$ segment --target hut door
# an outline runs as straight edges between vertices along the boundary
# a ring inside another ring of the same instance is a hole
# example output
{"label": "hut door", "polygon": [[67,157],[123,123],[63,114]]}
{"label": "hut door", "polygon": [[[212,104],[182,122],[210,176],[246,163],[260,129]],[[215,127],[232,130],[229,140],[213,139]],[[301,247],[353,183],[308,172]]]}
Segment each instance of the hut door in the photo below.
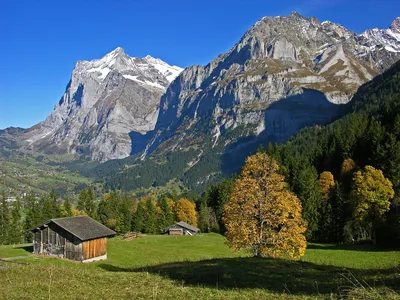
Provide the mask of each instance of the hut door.
{"label": "hut door", "polygon": [[39,254],[41,250],[41,231],[39,230],[34,233],[34,252],[37,254]]}
{"label": "hut door", "polygon": [[42,253],[48,254],[48,248],[49,250],[48,243],[49,245],[48,236],[48,227],[47,227],[42,230],[42,241],[43,249]]}
{"label": "hut door", "polygon": [[56,245],[57,253],[56,251],[57,256],[62,257],[64,257],[65,249],[65,245],[66,241],[64,237],[63,237],[58,234],[56,234]]}
{"label": "hut door", "polygon": [[56,236],[56,232],[49,228],[49,254],[53,255],[57,255],[57,251]]}

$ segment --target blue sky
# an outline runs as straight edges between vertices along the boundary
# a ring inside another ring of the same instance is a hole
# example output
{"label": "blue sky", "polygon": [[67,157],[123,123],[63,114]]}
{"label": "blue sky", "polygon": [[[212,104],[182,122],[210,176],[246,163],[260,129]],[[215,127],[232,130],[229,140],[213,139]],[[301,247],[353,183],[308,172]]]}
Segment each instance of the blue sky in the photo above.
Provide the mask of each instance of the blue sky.
{"label": "blue sky", "polygon": [[0,54],[1,59],[0,86],[0,128],[12,126],[29,127],[46,118],[62,95],[68,82],[73,68],[77,60],[89,60],[101,57],[118,46],[122,47],[131,56],[142,57],[148,54],[162,59],[168,63],[184,67],[196,64],[204,65],[221,53],[228,51],[255,22],[264,16],[289,15],[293,10],[307,16],[316,16],[320,21],[329,20],[342,24],[352,30],[361,33],[364,29],[376,27],[387,28],[395,18],[400,15],[400,0],[355,0],[351,1],[341,0],[268,1],[254,0],[82,0],[57,1],[50,0],[0,0],[0,37],[1,41]]}

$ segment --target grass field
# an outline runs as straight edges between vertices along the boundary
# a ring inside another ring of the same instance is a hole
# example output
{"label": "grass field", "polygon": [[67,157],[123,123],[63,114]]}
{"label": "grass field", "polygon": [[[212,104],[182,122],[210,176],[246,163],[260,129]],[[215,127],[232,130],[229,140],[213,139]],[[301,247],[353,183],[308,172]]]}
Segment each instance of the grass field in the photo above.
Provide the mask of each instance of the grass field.
{"label": "grass field", "polygon": [[[348,297],[352,299],[380,299],[399,299],[400,283],[400,251],[376,249],[372,247],[339,247],[331,245],[310,244],[306,254],[300,261],[250,258],[246,253],[234,253],[225,245],[223,236],[213,234],[194,237],[147,236],[130,241],[123,241],[117,237],[108,241],[108,260],[89,264],[76,263],[54,258],[40,258],[34,257],[8,262],[0,262],[0,298],[11,299],[162,299],[333,299]],[[0,246],[0,257],[9,257],[29,254],[30,246]]]}

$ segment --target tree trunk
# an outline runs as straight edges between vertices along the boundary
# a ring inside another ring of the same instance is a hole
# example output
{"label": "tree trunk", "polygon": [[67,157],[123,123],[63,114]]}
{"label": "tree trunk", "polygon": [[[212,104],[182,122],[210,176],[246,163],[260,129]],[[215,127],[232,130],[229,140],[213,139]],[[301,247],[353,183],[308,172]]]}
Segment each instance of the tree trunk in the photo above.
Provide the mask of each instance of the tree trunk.
{"label": "tree trunk", "polygon": [[373,220],[371,228],[372,232],[372,237],[373,245],[376,245],[376,228],[375,223]]}

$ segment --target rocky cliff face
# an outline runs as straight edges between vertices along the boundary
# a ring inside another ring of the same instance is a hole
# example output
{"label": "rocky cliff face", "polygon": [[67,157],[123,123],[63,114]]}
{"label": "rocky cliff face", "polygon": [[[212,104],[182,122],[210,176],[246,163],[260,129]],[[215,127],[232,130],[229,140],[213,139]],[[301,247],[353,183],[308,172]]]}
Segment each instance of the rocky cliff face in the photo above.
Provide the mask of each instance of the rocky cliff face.
{"label": "rocky cliff face", "polygon": [[[172,151],[196,150],[199,155],[188,164],[188,170],[195,168],[211,150],[220,154],[227,152],[242,152],[243,144],[257,144],[260,140],[278,142],[284,141],[304,126],[325,124],[340,116],[340,105],[348,102],[359,86],[385,70],[400,58],[400,18],[396,19],[388,30],[372,29],[359,35],[338,24],[327,21],[321,23],[315,18],[307,18],[296,13],[283,17],[266,17],[257,22],[228,53],[221,55],[205,66],[193,66],[183,70],[149,56],[142,58],[130,58],[120,47],[98,60],[77,62],[64,95],[46,120],[18,135],[23,144],[34,150],[56,153],[82,153],[96,160],[105,161],[133,155],[143,159],[154,153],[162,156]],[[11,142],[9,133],[6,138]]]}
{"label": "rocky cliff face", "polygon": [[154,131],[148,135],[148,144],[134,145],[132,154],[139,153],[144,157],[155,150],[161,151],[184,150],[195,146],[203,150],[206,145],[198,139],[200,131],[204,136],[211,136],[211,149],[222,143],[225,148],[246,137],[264,137],[272,141],[283,141],[306,125],[323,125],[338,117],[341,104],[347,103],[360,85],[368,81],[391,65],[400,58],[400,40],[395,32],[398,28],[398,20],[393,23],[391,29],[380,31],[383,38],[367,33],[359,35],[338,24],[327,21],[321,23],[315,18],[308,18],[295,13],[285,17],[266,17],[256,23],[228,53],[219,56],[205,67],[195,66],[185,69],[169,88],[161,100],[159,117]]}
{"label": "rocky cliff face", "polygon": [[47,119],[28,130],[23,136],[25,141],[34,149],[58,153],[83,153],[96,160],[103,161],[129,156],[131,149],[130,132],[145,133],[153,129],[157,120],[160,97],[172,81],[178,76],[182,69],[149,56],[142,58],[132,58],[125,54],[123,48],[118,48],[99,60],[87,61],[79,61],[73,70],[71,79],[61,99]]}

